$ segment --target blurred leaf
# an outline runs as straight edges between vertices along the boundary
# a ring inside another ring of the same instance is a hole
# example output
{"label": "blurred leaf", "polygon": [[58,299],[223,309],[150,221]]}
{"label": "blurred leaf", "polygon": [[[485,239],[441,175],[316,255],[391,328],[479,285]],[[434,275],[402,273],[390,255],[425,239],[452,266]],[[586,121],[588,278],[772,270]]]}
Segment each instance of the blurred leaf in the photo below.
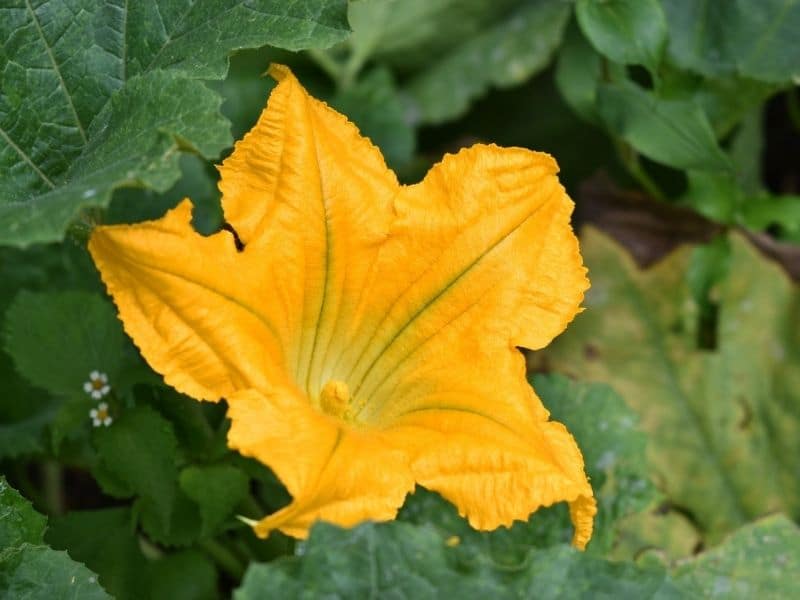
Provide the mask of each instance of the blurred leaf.
{"label": "blurred leaf", "polygon": [[282,559],[270,563],[251,565],[234,597],[239,600],[279,597],[287,599],[329,597],[354,598],[521,598],[531,597],[542,598],[648,597],[669,598],[686,597],[662,570],[640,569],[630,564],[605,562],[564,546],[530,552],[524,561],[512,566],[498,566],[486,557],[476,553],[471,563],[459,561],[454,546],[429,526],[394,522],[385,524],[363,524],[352,530],[343,530],[327,524],[316,524],[300,556]]}
{"label": "blurred leaf", "polygon": [[[114,421],[111,426],[95,429],[94,440],[100,460],[94,474],[105,491],[114,496],[140,496],[144,510],[152,510],[162,527],[167,528],[171,520],[173,503],[177,489],[176,441],[172,426],[152,409],[143,407],[126,409],[119,415],[113,415]],[[106,473],[114,478],[109,480]]]}
{"label": "blurred leaf", "polygon": [[678,66],[710,76],[719,76],[733,73],[759,80],[780,83],[800,83],[800,37],[796,34],[800,29],[800,3],[783,0],[731,0],[723,2],[698,2],[694,0],[662,0],[670,31],[669,54]]}
{"label": "blurred leaf", "polygon": [[95,370],[105,373],[109,379],[109,384],[114,388],[119,374],[124,335],[113,306],[97,295],[84,292],[34,292],[21,291],[6,313],[4,343],[6,350],[13,358],[17,370],[31,382],[55,394],[72,395],[84,395],[83,384],[89,380],[89,374]]}
{"label": "blurred leaf", "polygon": [[592,287],[586,298],[587,309],[544,354],[548,364],[563,372],[611,384],[640,415],[643,429],[650,433],[648,455],[656,483],[665,490],[670,502],[690,514],[710,543],[716,543],[728,532],[755,517],[778,510],[800,515],[800,482],[796,476],[800,458],[800,402],[797,395],[800,388],[800,331],[789,325],[798,319],[798,293],[786,276],[739,237],[730,238],[729,276],[718,282],[709,293],[719,307],[711,344],[700,344],[699,328],[704,323],[687,274],[693,253],[687,248],[676,252],[649,270],[640,271],[620,247],[588,227],[583,236],[582,250],[592,276]]}
{"label": "blurred leaf", "polygon": [[35,511],[29,501],[20,495],[17,491],[10,487],[4,477],[0,475],[0,550],[11,547],[18,546],[24,543],[36,544],[41,543],[46,526],[46,518]]}
{"label": "blurred leaf", "polygon": [[345,0],[304,0],[288,3],[277,0],[255,0],[247,5],[231,0],[216,0],[204,3],[151,1],[109,6],[96,0],[36,2],[15,0],[1,8],[0,39],[7,51],[0,59],[0,100],[4,108],[0,115],[0,184],[0,243],[24,246],[34,242],[57,241],[82,207],[107,205],[114,189],[125,186],[149,187],[164,192],[178,177],[177,158],[186,149],[212,159],[231,142],[226,121],[219,113],[220,97],[192,78],[222,78],[227,70],[227,55],[237,48],[259,46],[269,43],[293,49],[328,46],[346,37]]}
{"label": "blurred leaf", "polygon": [[217,533],[220,526],[228,519],[232,517],[234,509],[244,498],[248,492],[248,478],[241,470],[229,465],[220,464],[200,466],[194,465],[186,468],[180,473],[179,484],[184,493],[198,505],[202,519],[203,536],[211,536]]}
{"label": "blurred leaf", "polygon": [[576,0],[576,15],[583,32],[595,47],[599,51],[617,63],[645,65],[653,74],[657,70],[667,38],[667,24],[660,2],[656,0],[611,0],[600,2],[593,0]]}
{"label": "blurred leaf", "polygon": [[707,598],[748,598],[771,599],[795,598],[800,596],[800,580],[795,576],[800,570],[800,532],[797,525],[782,515],[767,518],[745,526],[734,533],[720,546],[700,555],[696,558],[678,565],[674,572],[676,580],[698,590],[701,596]]}
{"label": "blurred leaf", "polygon": [[3,598],[14,599],[46,599],[55,598],[69,600],[111,600],[97,582],[97,577],[83,565],[74,561],[64,552],[59,552],[41,544],[45,526],[45,518],[34,511],[30,504],[8,485],[4,477],[0,476],[0,592]]}
{"label": "blurred leaf", "polygon": [[503,87],[519,85],[547,66],[561,40],[570,13],[569,4],[544,0],[520,2],[504,18],[471,37],[466,38],[439,58],[428,62],[426,68],[411,77],[404,89],[410,95],[412,121],[428,124],[440,123],[458,117],[467,110],[471,101],[483,94],[492,86]]}
{"label": "blurred leaf", "polygon": [[744,200],[744,195],[734,178],[728,174],[703,171],[687,171],[688,187],[682,199],[682,203],[690,207],[702,215],[716,222],[724,224],[734,224],[740,207]]}
{"label": "blurred leaf", "polygon": [[617,525],[618,534],[615,545],[604,558],[611,560],[636,560],[636,562],[652,561],[666,566],[678,559],[693,555],[702,545],[699,532],[688,518],[667,504],[646,512],[631,515],[619,521]]}
{"label": "blurred leaf", "polygon": [[212,414],[220,423],[224,423],[224,408],[208,403],[201,403],[163,385],[138,386],[135,391],[136,403],[148,406],[170,421],[179,444],[178,450],[182,456],[198,460],[207,461],[217,460],[229,452],[225,438],[227,426],[222,424],[215,431],[206,416]]}
{"label": "blurred leaf", "polygon": [[405,71],[422,68],[430,62],[432,56],[440,56],[495,23],[522,1],[518,0],[365,0],[350,3],[348,15],[353,32],[346,43],[360,60],[370,57]]}
{"label": "blurred leaf", "polygon": [[640,512],[653,503],[658,496],[649,478],[649,468],[645,459],[646,436],[637,429],[638,417],[610,387],[600,384],[577,383],[558,375],[539,375],[534,378],[534,387],[551,414],[551,419],[564,423],[577,441],[582,451],[587,471],[598,502],[598,512],[595,523],[595,531],[587,551],[594,555],[605,556],[615,543],[617,521],[630,515]]}
{"label": "blurred leaf", "polygon": [[164,523],[162,509],[150,503],[139,502],[136,506],[141,511],[140,522],[145,533],[155,542],[163,546],[172,547],[186,547],[197,541],[202,535],[202,518],[197,504],[184,493],[179,487],[171,499],[169,510],[169,521]]}
{"label": "blurred leaf", "polygon": [[773,226],[777,226],[781,229],[779,235],[796,239],[800,232],[800,195],[773,196],[767,193],[761,193],[747,199],[741,206],[741,222],[747,227],[758,231]]}
{"label": "blurred leaf", "polygon": [[112,508],[103,510],[81,511],[73,511],[62,517],[53,519],[46,535],[46,541],[55,548],[68,551],[73,558],[82,562],[98,574],[101,584],[119,600],[134,600],[144,597],[146,590],[146,581],[145,572],[147,563],[140,549],[129,508]]}
{"label": "blurred leaf", "polygon": [[597,89],[602,77],[604,65],[602,56],[592,47],[574,24],[570,24],[565,35],[565,39],[559,53],[555,77],[559,91],[568,105],[585,120],[599,125],[602,121],[596,109]]}
{"label": "blurred leaf", "polygon": [[731,167],[730,161],[717,144],[714,133],[701,109],[690,101],[664,100],[630,82],[624,82],[619,84],[599,84],[597,100],[597,109],[612,134],[618,135],[646,157],[678,169],[695,169],[715,171],[728,171]]}
{"label": "blurred leaf", "polygon": [[358,126],[362,134],[370,138],[372,142],[380,148],[389,166],[393,168],[400,168],[410,162],[413,156],[416,136],[405,115],[405,109],[399,97],[390,72],[386,69],[379,68],[370,72],[353,85],[337,93],[329,102],[333,107],[343,113]]}
{"label": "blurred leaf", "polygon": [[153,600],[212,600],[217,597],[217,573],[213,564],[199,552],[190,550],[167,555],[153,563],[150,568],[150,578],[151,582],[149,598]]}

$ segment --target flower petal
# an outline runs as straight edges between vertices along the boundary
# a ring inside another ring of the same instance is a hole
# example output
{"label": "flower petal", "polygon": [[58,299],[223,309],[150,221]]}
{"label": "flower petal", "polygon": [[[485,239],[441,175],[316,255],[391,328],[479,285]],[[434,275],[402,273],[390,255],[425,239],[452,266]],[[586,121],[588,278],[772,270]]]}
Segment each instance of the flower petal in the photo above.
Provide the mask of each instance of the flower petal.
{"label": "flower petal", "polygon": [[583,460],[575,441],[561,424],[553,422],[542,423],[526,431],[521,427],[511,429],[486,415],[445,408],[419,409],[400,418],[391,432],[398,443],[405,443],[412,456],[412,470],[418,483],[450,500],[477,530],[491,530],[501,526],[509,526],[516,520],[527,520],[530,514],[540,508],[562,501],[570,503],[575,530],[574,541],[576,546],[583,548],[591,535],[593,516],[596,511],[591,487],[583,471]]}
{"label": "flower petal", "polygon": [[556,178],[557,165],[550,156],[522,149],[477,145],[447,157],[430,172],[421,184],[404,188],[395,201],[397,216],[376,268],[379,275],[365,296],[371,298],[354,343],[340,361],[355,396],[374,405],[390,399],[379,391],[417,366],[447,353],[444,341],[473,349],[474,360],[494,362],[498,353],[508,353],[515,345],[535,349],[545,346],[577,313],[588,283],[569,220],[573,205]]}
{"label": "flower petal", "polygon": [[229,414],[232,424],[228,437],[229,446],[270,466],[294,497],[291,504],[258,522],[253,528],[262,538],[275,528],[295,537],[305,538],[312,523],[320,518],[347,527],[365,520],[387,520],[393,518],[414,484],[405,452],[389,445],[382,434],[351,430],[335,419],[317,412],[305,401],[297,390],[285,389],[266,395],[254,390],[237,391],[229,400]]}
{"label": "flower petal", "polygon": [[374,276],[373,267],[381,243],[386,239],[393,214],[392,199],[400,189],[394,174],[387,168],[379,151],[343,116],[309,95],[287,68],[275,65],[269,71],[279,82],[256,126],[242,139],[220,169],[224,214],[248,250],[265,249],[275,293],[280,299],[274,306],[298,342],[289,360],[297,383],[315,397],[332,374],[323,372],[328,356],[334,356],[350,342],[347,336],[348,321],[341,316],[353,317],[368,280]]}
{"label": "flower petal", "polygon": [[192,202],[185,200],[161,219],[133,225],[102,226],[95,229],[90,240],[89,249],[105,283],[116,303],[125,328],[152,367],[163,375],[168,383],[180,391],[199,399],[215,401],[245,387],[267,388],[270,381],[283,381],[285,370],[284,338],[271,313],[258,301],[275,294],[265,279],[260,257],[237,252],[231,234],[226,231],[207,237],[199,235],[191,226]]}
{"label": "flower petal", "polygon": [[[451,499],[476,527],[490,529],[526,517],[538,508],[561,500],[571,503],[576,526],[576,545],[584,544],[590,534],[594,504],[579,449],[561,424],[547,422],[548,413],[526,382],[524,359],[516,346],[540,348],[557,335],[576,314],[588,283],[569,220],[573,205],[555,176],[557,166],[549,156],[519,149],[476,146],[444,159],[419,186],[407,187],[396,200],[398,218],[379,261],[378,272],[394,274],[377,279],[369,298],[378,299],[373,334],[367,333],[347,381],[351,383],[357,421],[391,431],[396,444],[406,444],[413,457],[413,472],[419,482]],[[395,298],[389,306],[381,305],[382,298]]]}

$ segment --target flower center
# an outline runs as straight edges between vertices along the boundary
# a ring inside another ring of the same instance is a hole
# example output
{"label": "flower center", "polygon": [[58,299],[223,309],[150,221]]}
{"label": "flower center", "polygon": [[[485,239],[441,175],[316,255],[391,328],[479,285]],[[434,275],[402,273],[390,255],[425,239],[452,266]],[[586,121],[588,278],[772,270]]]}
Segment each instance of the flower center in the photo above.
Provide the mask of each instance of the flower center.
{"label": "flower center", "polygon": [[96,379],[91,382],[91,384],[94,390],[101,390],[104,386],[104,385],[103,381],[99,379]]}
{"label": "flower center", "polygon": [[320,407],[328,415],[339,418],[343,418],[349,406],[351,397],[349,389],[346,383],[338,380],[330,380],[324,386],[320,394]]}

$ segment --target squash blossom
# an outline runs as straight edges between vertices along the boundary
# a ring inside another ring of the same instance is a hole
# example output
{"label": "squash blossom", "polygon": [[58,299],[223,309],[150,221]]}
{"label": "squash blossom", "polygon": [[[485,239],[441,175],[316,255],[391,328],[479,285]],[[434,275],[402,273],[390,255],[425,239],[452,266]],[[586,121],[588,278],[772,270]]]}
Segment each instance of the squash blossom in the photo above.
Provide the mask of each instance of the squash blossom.
{"label": "squash blossom", "polygon": [[262,538],[275,529],[303,538],[317,519],[348,527],[365,520],[391,520],[417,483],[442,495],[477,529],[488,530],[528,518],[537,508],[566,501],[575,527],[573,545],[583,549],[590,538],[596,506],[577,444],[562,424],[553,422],[525,378],[525,360],[518,348],[541,349],[560,333],[577,313],[588,283],[570,220],[573,204],[556,178],[557,164],[548,154],[480,144],[443,158],[418,185],[401,186],[378,150],[345,117],[309,95],[285,66],[273,66],[269,72],[278,82],[258,122],[220,167],[223,214],[241,243],[227,229],[205,238],[192,228],[192,202],[187,199],[158,220],[133,225],[101,226],[94,230],[88,246],[127,331],[151,366],[174,388],[201,401],[228,401],[228,446],[271,467],[294,498],[288,506],[252,524]]}

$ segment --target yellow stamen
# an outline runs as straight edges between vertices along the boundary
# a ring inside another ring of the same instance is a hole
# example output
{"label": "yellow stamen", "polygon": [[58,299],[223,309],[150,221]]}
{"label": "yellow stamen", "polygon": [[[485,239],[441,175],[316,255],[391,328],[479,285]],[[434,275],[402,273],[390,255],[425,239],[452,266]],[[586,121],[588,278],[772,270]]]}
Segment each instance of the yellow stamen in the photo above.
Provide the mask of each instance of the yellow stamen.
{"label": "yellow stamen", "polygon": [[338,380],[331,380],[326,383],[321,392],[320,397],[320,408],[327,414],[331,416],[340,418],[344,416],[349,406],[350,398],[350,392],[346,383]]}

